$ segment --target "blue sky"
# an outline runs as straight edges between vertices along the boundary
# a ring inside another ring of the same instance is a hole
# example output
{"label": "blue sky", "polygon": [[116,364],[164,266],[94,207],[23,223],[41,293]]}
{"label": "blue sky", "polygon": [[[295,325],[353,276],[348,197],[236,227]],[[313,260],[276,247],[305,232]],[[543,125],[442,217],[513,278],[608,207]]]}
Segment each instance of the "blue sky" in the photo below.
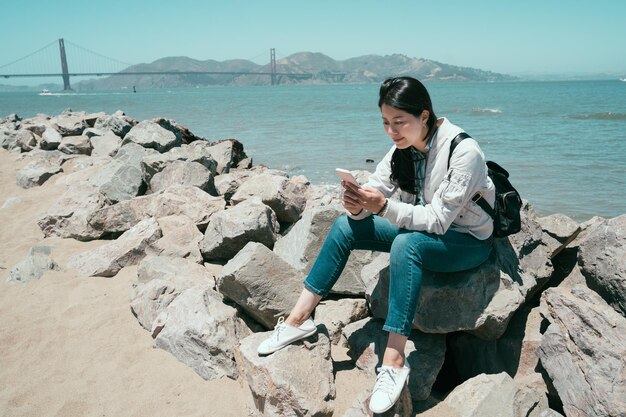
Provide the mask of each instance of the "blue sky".
{"label": "blue sky", "polygon": [[270,48],[274,47],[279,58],[300,51],[320,52],[338,60],[369,54],[385,55],[393,53],[516,75],[556,73],[584,74],[609,72],[626,76],[626,0],[607,0],[447,1],[443,0],[419,1],[325,1],[252,1],[226,0],[185,1],[109,0],[105,2],[19,0],[4,6],[0,19],[0,66],[20,58],[60,38],[101,54],[132,64],[153,61],[164,56],[187,56],[201,60],[251,59],[258,63],[268,63]]}

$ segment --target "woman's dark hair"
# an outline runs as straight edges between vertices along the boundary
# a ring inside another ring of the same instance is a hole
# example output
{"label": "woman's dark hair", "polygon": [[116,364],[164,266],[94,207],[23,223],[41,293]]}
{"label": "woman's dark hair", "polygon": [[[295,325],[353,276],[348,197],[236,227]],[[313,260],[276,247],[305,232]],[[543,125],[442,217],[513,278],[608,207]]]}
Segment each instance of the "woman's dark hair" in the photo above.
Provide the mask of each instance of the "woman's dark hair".
{"label": "woman's dark hair", "polygon": [[[386,79],[381,85],[379,92],[379,99],[378,103],[379,109],[383,104],[406,112],[416,117],[420,118],[425,109],[430,113],[427,122],[429,136],[432,134],[436,127],[437,118],[434,112],[430,96],[424,85],[419,81],[411,77],[397,77]],[[415,193],[415,173],[411,147],[404,149],[396,149],[392,157],[391,164],[391,172],[390,179],[398,184],[401,189],[410,193]]]}

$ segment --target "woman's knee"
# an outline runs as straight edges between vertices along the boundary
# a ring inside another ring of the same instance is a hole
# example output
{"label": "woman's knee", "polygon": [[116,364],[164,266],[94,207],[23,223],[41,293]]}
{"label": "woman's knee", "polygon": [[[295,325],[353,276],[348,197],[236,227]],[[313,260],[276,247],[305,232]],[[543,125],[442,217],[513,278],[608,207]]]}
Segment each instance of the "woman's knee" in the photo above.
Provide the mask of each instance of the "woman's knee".
{"label": "woman's knee", "polygon": [[408,261],[409,258],[415,261],[420,261],[425,247],[425,243],[428,241],[428,237],[419,232],[414,232],[412,233],[404,233],[397,236],[394,240],[391,247],[390,256],[392,260],[403,261],[401,262]]}

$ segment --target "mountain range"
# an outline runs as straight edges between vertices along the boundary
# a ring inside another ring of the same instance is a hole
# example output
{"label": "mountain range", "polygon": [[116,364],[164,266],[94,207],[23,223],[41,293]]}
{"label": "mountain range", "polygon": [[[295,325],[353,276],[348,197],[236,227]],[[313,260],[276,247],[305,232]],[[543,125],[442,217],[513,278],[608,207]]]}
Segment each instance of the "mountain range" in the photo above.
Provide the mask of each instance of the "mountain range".
{"label": "mountain range", "polygon": [[[276,72],[290,75],[277,75],[277,83],[282,84],[307,83],[312,84],[343,83],[377,83],[390,76],[401,75],[409,75],[422,80],[447,81],[508,81],[518,79],[512,76],[479,69],[450,65],[422,58],[411,58],[400,54],[384,55],[367,55],[339,61],[321,53],[301,52],[276,60]],[[80,90],[129,88],[133,86],[140,88],[166,88],[220,85],[266,85],[271,82],[270,71],[270,64],[260,65],[248,60],[237,59],[224,61],[208,60],[202,61],[183,56],[162,58],[151,63],[134,65],[122,70],[121,74],[129,72],[239,72],[252,73],[247,75],[215,74],[179,74],[165,75],[161,74],[117,75],[75,83],[74,88]]]}

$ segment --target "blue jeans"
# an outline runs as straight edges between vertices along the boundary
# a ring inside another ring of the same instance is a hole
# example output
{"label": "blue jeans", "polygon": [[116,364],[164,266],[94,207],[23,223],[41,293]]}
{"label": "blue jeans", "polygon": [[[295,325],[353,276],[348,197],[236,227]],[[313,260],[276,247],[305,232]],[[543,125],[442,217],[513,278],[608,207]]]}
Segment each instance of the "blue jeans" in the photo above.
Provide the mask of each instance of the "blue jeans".
{"label": "blue jeans", "polygon": [[328,294],[343,270],[352,249],[370,250],[390,253],[390,280],[388,313],[383,330],[409,337],[420,293],[423,269],[438,272],[455,272],[473,268],[487,260],[491,250],[491,239],[482,241],[470,235],[449,230],[443,235],[403,229],[391,224],[388,220],[374,215],[361,220],[354,220],[344,215],[337,218],[333,224],[323,244],[318,256],[303,285],[312,292],[322,297]]}

